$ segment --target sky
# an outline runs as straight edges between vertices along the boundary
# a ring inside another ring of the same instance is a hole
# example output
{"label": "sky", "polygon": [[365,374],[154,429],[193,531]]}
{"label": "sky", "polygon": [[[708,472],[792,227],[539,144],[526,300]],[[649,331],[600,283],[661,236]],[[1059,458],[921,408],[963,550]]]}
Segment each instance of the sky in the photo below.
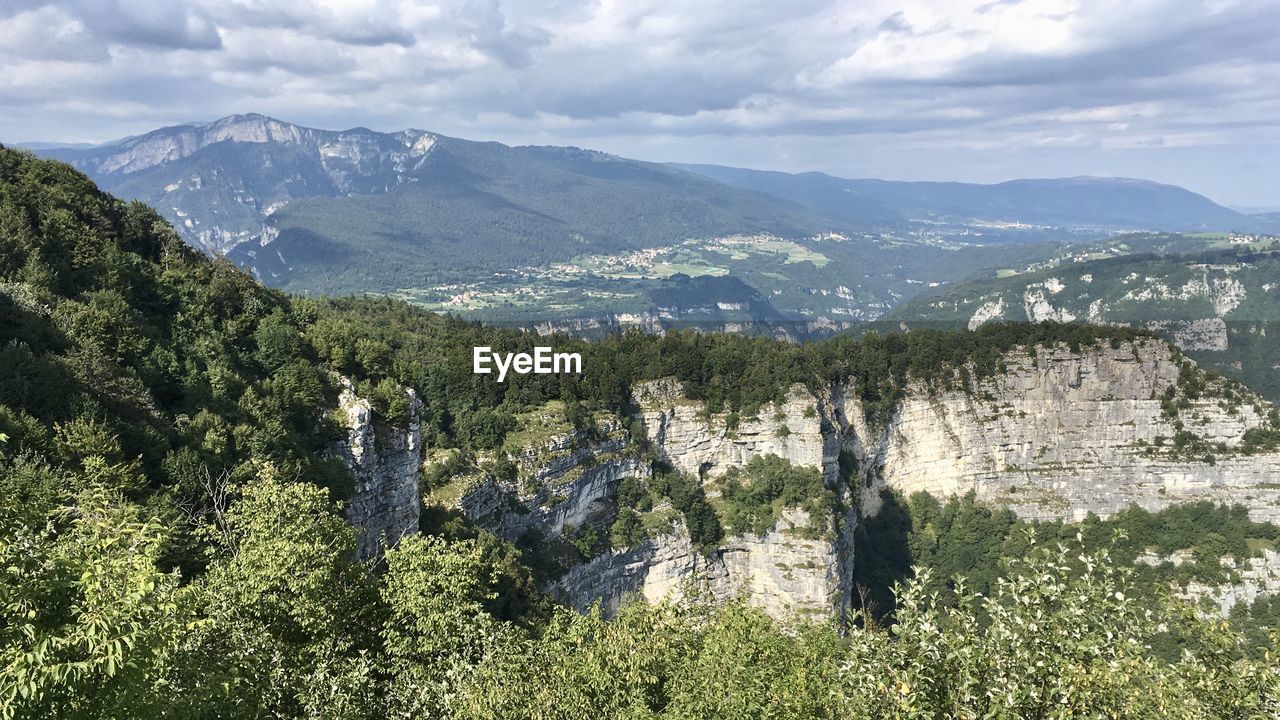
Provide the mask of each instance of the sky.
{"label": "sky", "polygon": [[1280,208],[1280,0],[956,0],[952,2],[788,0],[444,0],[1,0],[0,5],[0,142],[102,142],[164,126],[252,111],[317,128],[395,130],[412,127],[470,139],[586,147],[646,160],[710,163],[794,172],[816,170],[840,176],[996,182],[1019,177],[1128,176],[1178,184],[1235,207]]}

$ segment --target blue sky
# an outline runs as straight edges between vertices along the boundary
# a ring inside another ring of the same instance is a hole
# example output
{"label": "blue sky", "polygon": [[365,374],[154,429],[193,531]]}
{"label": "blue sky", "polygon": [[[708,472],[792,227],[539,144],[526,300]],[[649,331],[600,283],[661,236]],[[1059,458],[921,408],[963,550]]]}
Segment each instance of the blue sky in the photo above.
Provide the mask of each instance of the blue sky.
{"label": "blue sky", "polygon": [[991,182],[1020,177],[1126,175],[1179,184],[1235,206],[1280,207],[1280,0],[981,0],[949,2],[786,0],[605,0],[469,0],[462,2],[255,0],[5,0],[0,12],[0,141],[97,142],[181,122],[254,111],[317,127],[421,128],[472,139],[591,147],[643,159],[715,163],[791,171],[818,170],[844,176]]}

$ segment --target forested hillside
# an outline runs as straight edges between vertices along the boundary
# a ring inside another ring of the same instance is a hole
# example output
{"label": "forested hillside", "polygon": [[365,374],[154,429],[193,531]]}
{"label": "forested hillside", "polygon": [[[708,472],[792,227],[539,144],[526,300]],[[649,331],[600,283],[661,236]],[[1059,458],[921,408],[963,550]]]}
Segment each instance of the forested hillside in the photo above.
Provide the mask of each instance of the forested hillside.
{"label": "forested hillside", "polygon": [[[443,318],[385,299],[302,299],[265,289],[232,265],[198,254],[150,208],[109,197],[66,165],[0,148],[0,718],[402,718],[1015,717],[1086,716],[1231,717],[1274,715],[1280,708],[1280,673],[1264,642],[1249,645],[1228,625],[1134,592],[1143,577],[1084,540],[1061,548],[1024,542],[999,581],[985,564],[981,597],[948,578],[946,598],[931,595],[938,581],[924,569],[897,590],[892,614],[853,615],[845,626],[800,618],[777,621],[746,604],[630,605],[612,620],[555,606],[539,591],[521,551],[443,512],[424,514],[422,531],[369,563],[356,560],[354,531],[339,514],[352,489],[347,469],[322,452],[337,431],[334,409],[342,376],[372,401],[381,428],[406,422],[405,386],[424,399],[424,442],[468,453],[502,446],[521,412],[559,399],[573,418],[598,410],[625,411],[636,380],[673,376],[711,409],[749,411],[781,396],[791,384],[853,379],[874,417],[890,412],[911,379],[949,384],[960,367],[979,376],[999,373],[1002,352],[1039,343],[1118,343],[1136,336],[1134,330],[1066,325],[993,325],[975,333],[917,332],[799,346],[735,336],[625,334],[594,343],[555,337],[556,348],[584,353],[582,376],[526,375],[499,384],[471,373],[471,346],[526,350],[546,338]],[[752,528],[768,503],[731,480],[732,524]],[[1155,646],[1170,622],[1178,625],[1185,653],[1160,653]],[[1269,540],[1268,530],[1235,523],[1227,541]],[[918,513],[938,527],[936,507]],[[911,575],[889,561],[895,579]]]}
{"label": "forested hillside", "polygon": [[1280,344],[1274,327],[1280,311],[1280,240],[1269,236],[1234,236],[1236,244],[1210,251],[1189,252],[1200,240],[1178,235],[1137,235],[1120,238],[1133,250],[1133,254],[1053,263],[1003,275],[985,274],[917,297],[891,313],[891,318],[937,327],[974,327],[988,321],[1078,320],[1096,323],[1115,323],[1157,331],[1180,346],[1201,365],[1239,379],[1272,400],[1280,399],[1280,375],[1275,371]]}

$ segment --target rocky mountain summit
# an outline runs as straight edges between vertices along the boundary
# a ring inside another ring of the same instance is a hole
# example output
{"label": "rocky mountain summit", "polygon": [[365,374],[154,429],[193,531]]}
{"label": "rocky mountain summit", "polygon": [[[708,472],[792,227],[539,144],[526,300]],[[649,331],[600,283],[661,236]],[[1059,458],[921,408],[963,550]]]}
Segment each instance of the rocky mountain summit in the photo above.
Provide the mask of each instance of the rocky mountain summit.
{"label": "rocky mountain summit", "polygon": [[362,128],[332,132],[309,128],[255,114],[229,116],[213,122],[164,128],[100,148],[48,152],[95,178],[106,189],[147,202],[163,212],[189,243],[213,253],[224,253],[244,242],[270,243],[277,233],[267,218],[296,199],[382,193],[410,179],[436,143],[437,136],[418,129],[383,134]]}

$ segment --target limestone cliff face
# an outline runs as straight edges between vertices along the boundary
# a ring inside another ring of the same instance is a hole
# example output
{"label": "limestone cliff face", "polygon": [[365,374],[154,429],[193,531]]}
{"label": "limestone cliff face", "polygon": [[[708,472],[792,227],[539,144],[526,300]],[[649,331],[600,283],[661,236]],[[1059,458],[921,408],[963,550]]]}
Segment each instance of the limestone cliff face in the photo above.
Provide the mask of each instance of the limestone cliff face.
{"label": "limestone cliff face", "polygon": [[516,540],[532,527],[545,535],[555,535],[588,525],[607,527],[607,522],[612,520],[615,509],[612,499],[621,480],[630,477],[645,477],[649,468],[637,458],[628,456],[613,458],[602,462],[569,466],[575,472],[568,476],[563,472],[549,476],[530,493],[518,481],[502,481],[490,475],[483,475],[462,494],[458,506],[467,517],[478,522],[493,533],[509,540]]}
{"label": "limestone cliff face", "polygon": [[[1173,587],[1174,594],[1184,599],[1207,605],[1226,618],[1237,604],[1248,605],[1261,598],[1280,594],[1280,552],[1265,547],[1259,555],[1238,561],[1231,557],[1222,558],[1221,563],[1232,575],[1225,583],[1211,584],[1194,580],[1181,587]],[[1166,557],[1149,552],[1138,556],[1137,561],[1143,564],[1157,566],[1165,562],[1178,566],[1190,560],[1190,552],[1180,551]]]}
{"label": "limestone cliff face", "polygon": [[[1037,349],[1034,360],[1022,352],[1006,356],[1007,372],[971,389],[930,393],[922,386],[910,392],[881,436],[861,440],[873,452],[876,474],[864,496],[864,511],[875,512],[880,488],[891,487],[906,493],[924,491],[943,496],[974,491],[979,498],[1009,506],[1023,517],[1080,519],[1090,512],[1104,517],[1135,503],[1150,510],[1201,499],[1247,505],[1254,520],[1280,520],[1280,453],[1246,455],[1236,452],[1246,431],[1267,422],[1248,401],[1233,409],[1215,398],[1194,401],[1175,418],[1163,415],[1160,396],[1178,380],[1179,365],[1163,342],[1142,341],[1115,348],[1100,346],[1073,352],[1064,346]],[[1211,458],[1186,459],[1169,453],[1170,440],[1178,433],[1177,422],[1206,443],[1223,445],[1228,451]]]}
{"label": "limestone cliff face", "polygon": [[379,433],[375,431],[372,409],[368,400],[358,397],[350,380],[342,377],[338,409],[346,421],[347,437],[331,443],[327,454],[343,461],[354,479],[354,492],[344,511],[345,518],[358,530],[358,552],[361,557],[372,557],[378,555],[383,540],[393,546],[400,538],[417,532],[420,512],[421,435],[418,420],[421,404],[413,390],[405,390],[409,397],[411,422],[407,428],[388,428]]}
{"label": "limestone cliff face", "polygon": [[[1150,510],[1199,499],[1246,504],[1255,520],[1280,520],[1280,453],[1244,454],[1240,449],[1247,430],[1268,424],[1266,402],[1240,389],[1231,402],[1210,391],[1169,415],[1166,390],[1178,391],[1182,360],[1162,341],[1142,340],[1115,348],[1103,344],[1071,351],[1066,345],[1007,353],[1004,373],[961,390],[913,384],[892,416],[880,426],[868,423],[855,386],[835,385],[814,394],[798,384],[782,400],[732,424],[727,416],[710,414],[673,379],[639,383],[634,389],[637,416],[656,455],[691,477],[701,478],[714,505],[717,477],[757,456],[772,454],[820,471],[843,508],[825,537],[811,540],[792,530],[808,520],[800,510],[788,509],[777,526],[762,535],[729,537],[710,550],[695,548],[678,517],[667,530],[653,530],[635,547],[604,552],[555,578],[547,589],[573,607],[584,608],[599,600],[610,612],[630,593],[655,601],[701,590],[721,599],[740,594],[772,614],[835,613],[849,605],[854,573],[852,538],[858,519],[878,513],[881,490],[924,491],[940,496],[975,492],[980,499],[1007,506],[1023,517],[1081,519],[1089,512],[1107,516],[1135,503]],[[650,469],[616,418],[589,438],[564,433],[521,450],[518,476],[504,481],[487,474],[470,480],[451,500],[470,518],[508,539],[516,539],[532,528],[550,537],[591,526],[605,533],[618,514],[618,485],[626,478],[647,479]],[[1180,429],[1212,451],[1213,457],[1170,450]]]}
{"label": "limestone cliff face", "polygon": [[832,541],[799,537],[791,529],[807,526],[809,519],[801,510],[788,510],[779,525],[762,536],[739,536],[725,540],[716,550],[705,554],[693,545],[682,527],[672,534],[648,539],[635,548],[607,553],[574,568],[552,585],[551,592],[572,606],[583,611],[598,600],[607,613],[615,612],[624,598],[635,593],[652,603],[664,600],[678,601],[690,594],[704,593],[721,600],[739,596],[778,617],[793,614],[827,616],[846,605],[845,591],[848,585],[841,576],[840,547]]}
{"label": "limestone cliff face", "polygon": [[1218,609],[1225,618],[1238,603],[1248,605],[1261,598],[1280,594],[1280,552],[1265,548],[1261,554],[1238,563],[1232,558],[1223,558],[1223,564],[1233,572],[1234,578],[1225,584],[1213,585],[1193,581],[1180,593],[1182,597],[1195,601],[1206,600]]}
{"label": "limestone cliff face", "polygon": [[[668,503],[653,510],[674,519],[669,529],[656,529],[637,546],[603,553],[570,569],[547,588],[552,594],[573,607],[585,608],[598,601],[612,613],[627,595],[636,594],[650,600],[683,598],[689,592],[707,591],[719,599],[744,594],[753,603],[780,617],[792,613],[831,615],[848,606],[851,574],[853,513],[819,521],[840,530],[818,539],[805,537],[811,519],[800,509],[786,510],[776,526],[760,536],[748,535],[726,538],[716,548],[705,551],[693,546],[681,520]],[[610,421],[588,437],[577,431],[557,436],[524,449],[516,459],[519,470],[515,478],[501,479],[487,473],[468,480],[451,502],[469,518],[501,536],[514,541],[531,529],[553,538],[593,526],[606,536],[618,512],[618,484],[626,478],[647,479],[651,470],[618,421]],[[637,388],[637,401],[645,408],[640,417],[659,456],[693,477],[711,478],[756,456],[772,453],[836,477],[839,448],[832,413],[801,388],[794,388],[785,402],[769,407],[731,432],[722,417],[707,416],[701,403],[687,401],[678,383],[660,380]]]}
{"label": "limestone cliff face", "polygon": [[837,475],[840,437],[830,408],[799,385],[792,387],[783,402],[766,406],[754,417],[740,419],[736,428],[728,428],[726,415],[709,416],[703,403],[689,400],[678,381],[667,379],[638,384],[634,394],[650,439],[660,451],[677,469],[695,476],[718,477],[731,467],[743,465],[756,456],[774,454],[796,465],[819,468],[830,485]]}

